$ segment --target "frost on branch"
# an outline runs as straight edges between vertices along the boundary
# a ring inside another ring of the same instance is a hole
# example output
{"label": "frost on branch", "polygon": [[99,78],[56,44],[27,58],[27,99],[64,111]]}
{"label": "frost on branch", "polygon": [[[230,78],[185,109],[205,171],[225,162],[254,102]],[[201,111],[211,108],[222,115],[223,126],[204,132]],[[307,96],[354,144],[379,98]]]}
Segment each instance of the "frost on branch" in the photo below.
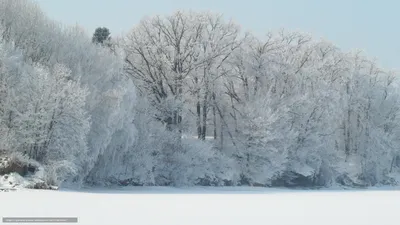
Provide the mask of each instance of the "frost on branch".
{"label": "frost on branch", "polygon": [[399,81],[396,72],[385,70],[359,52],[344,52],[327,41],[315,40],[309,35],[281,30],[267,33],[263,38],[242,32],[239,25],[225,19],[222,15],[205,12],[178,12],[163,16],[146,17],[125,36],[112,38],[112,49],[92,43],[90,36],[79,26],[63,27],[47,18],[36,4],[28,0],[1,0],[0,9],[0,151],[22,154],[42,164],[48,181],[52,183],[140,185],[172,185],[179,186],[202,185],[305,186],[311,187],[336,185],[367,186],[398,183],[400,170],[399,145]]}

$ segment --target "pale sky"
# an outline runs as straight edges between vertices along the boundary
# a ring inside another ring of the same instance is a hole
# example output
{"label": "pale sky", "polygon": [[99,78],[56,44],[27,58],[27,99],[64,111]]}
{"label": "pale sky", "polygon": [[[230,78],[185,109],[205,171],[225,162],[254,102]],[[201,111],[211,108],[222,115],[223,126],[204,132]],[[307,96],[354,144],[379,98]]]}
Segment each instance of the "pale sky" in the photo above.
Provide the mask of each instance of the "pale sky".
{"label": "pale sky", "polygon": [[79,24],[92,33],[96,27],[103,26],[108,27],[112,33],[117,35],[130,29],[145,16],[150,15],[174,13],[177,9],[192,10],[209,10],[224,14],[228,19],[232,18],[242,26],[243,30],[251,31],[258,35],[263,35],[268,31],[282,28],[310,33],[316,38],[323,38],[332,42],[344,50],[348,50],[356,48],[365,50],[371,58],[376,57],[381,65],[389,69],[394,68],[400,69],[400,1],[396,0],[36,0],[50,17],[66,24]]}

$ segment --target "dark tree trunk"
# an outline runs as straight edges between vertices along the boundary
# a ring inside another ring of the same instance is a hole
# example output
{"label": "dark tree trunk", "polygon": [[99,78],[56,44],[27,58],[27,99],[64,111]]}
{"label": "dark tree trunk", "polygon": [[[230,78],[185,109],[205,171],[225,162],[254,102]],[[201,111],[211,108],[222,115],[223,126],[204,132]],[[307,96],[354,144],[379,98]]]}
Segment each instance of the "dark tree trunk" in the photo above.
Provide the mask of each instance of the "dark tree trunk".
{"label": "dark tree trunk", "polygon": [[218,139],[217,138],[217,127],[216,112],[216,97],[215,93],[212,94],[213,102],[213,123],[214,133],[213,131],[214,140]]}
{"label": "dark tree trunk", "polygon": [[206,139],[207,125],[207,109],[208,111],[207,105],[207,101],[208,95],[207,90],[204,96],[203,107],[203,113],[202,130],[202,135],[201,139],[204,140]]}
{"label": "dark tree trunk", "polygon": [[[198,139],[201,139],[202,135],[201,120],[201,112],[200,95],[200,91],[198,87],[195,88],[198,88],[196,92],[197,98],[196,108],[197,116],[196,120],[197,132]],[[197,87],[198,84],[198,80],[199,79],[195,78],[195,83]]]}

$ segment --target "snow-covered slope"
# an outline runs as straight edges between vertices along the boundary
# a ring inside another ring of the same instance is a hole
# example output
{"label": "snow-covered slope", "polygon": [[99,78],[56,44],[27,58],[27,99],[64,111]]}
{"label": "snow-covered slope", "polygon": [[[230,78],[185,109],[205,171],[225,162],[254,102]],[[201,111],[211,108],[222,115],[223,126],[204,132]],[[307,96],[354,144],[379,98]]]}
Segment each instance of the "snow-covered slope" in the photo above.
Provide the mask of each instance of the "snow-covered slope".
{"label": "snow-covered slope", "polygon": [[25,190],[14,192],[0,193],[0,208],[1,216],[10,217],[78,217],[78,224],[109,225],[113,224],[120,225],[146,225],[150,224],[169,225],[234,225],[238,224],[249,225],[264,224],[275,225],[394,225],[399,223],[398,213],[400,210],[400,191],[394,190],[338,191],[294,191],[274,189],[250,188],[195,188],[185,189],[163,188],[133,188],[110,191],[111,190],[89,190],[77,192],[67,190],[55,191],[45,191]]}

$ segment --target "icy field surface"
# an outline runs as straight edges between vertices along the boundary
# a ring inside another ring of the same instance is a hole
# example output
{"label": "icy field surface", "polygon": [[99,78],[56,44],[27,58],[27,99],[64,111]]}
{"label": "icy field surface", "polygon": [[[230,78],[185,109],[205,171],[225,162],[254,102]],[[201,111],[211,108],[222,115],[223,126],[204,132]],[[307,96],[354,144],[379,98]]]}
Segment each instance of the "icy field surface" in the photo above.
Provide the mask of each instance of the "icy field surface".
{"label": "icy field surface", "polygon": [[400,190],[391,189],[349,190],[341,190],[297,191],[281,189],[247,188],[185,188],[139,187],[109,190],[103,189],[86,189],[78,191],[67,189],[62,189],[58,191],[28,190],[22,190],[14,192],[0,192],[0,216],[5,217],[78,217],[78,224],[109,225],[232,225],[340,225],[400,225]]}

